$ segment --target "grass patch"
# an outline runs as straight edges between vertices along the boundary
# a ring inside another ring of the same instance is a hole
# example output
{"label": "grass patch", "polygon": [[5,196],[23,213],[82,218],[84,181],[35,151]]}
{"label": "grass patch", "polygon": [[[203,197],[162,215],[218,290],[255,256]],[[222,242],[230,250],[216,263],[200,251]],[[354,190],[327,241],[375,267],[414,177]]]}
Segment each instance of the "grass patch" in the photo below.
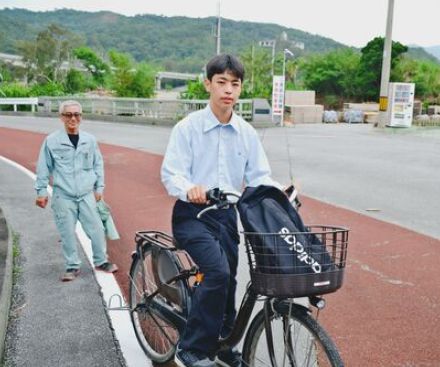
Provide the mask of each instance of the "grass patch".
{"label": "grass patch", "polygon": [[21,253],[20,246],[19,248],[20,239],[20,235],[16,232],[12,231],[12,245],[13,265],[13,283],[15,284],[22,271],[21,267],[19,265],[19,260]]}

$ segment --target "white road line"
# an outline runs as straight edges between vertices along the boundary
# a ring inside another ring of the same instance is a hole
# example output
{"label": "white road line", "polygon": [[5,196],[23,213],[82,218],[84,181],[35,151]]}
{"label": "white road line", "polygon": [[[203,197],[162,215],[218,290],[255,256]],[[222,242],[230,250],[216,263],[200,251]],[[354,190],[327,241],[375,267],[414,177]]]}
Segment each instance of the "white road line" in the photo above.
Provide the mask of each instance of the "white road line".
{"label": "white road line", "polygon": [[[128,367],[141,367],[152,366],[152,364],[146,356],[140,346],[134,332],[128,310],[126,310],[108,312],[115,335],[120,345],[122,353]],[[99,271],[95,271],[93,265],[91,265],[96,277],[98,283],[101,288],[105,304],[109,306],[108,302],[113,295],[119,295],[120,299],[124,299],[120,288],[113,274],[109,274]],[[91,242],[84,232],[79,222],[76,231],[76,232],[82,247],[90,264],[93,264],[92,255]],[[37,176],[28,169],[9,159],[0,155],[0,160],[16,168],[28,176],[35,181]],[[118,307],[116,296],[111,306]],[[49,195],[52,195],[52,188],[48,187]]]}

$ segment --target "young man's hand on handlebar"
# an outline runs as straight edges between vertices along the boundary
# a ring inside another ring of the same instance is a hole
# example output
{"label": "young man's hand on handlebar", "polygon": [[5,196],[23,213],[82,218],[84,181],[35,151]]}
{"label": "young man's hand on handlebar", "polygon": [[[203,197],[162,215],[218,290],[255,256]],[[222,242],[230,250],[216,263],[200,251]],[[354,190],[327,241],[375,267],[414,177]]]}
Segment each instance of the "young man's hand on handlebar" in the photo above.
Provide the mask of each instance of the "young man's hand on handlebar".
{"label": "young man's hand on handlebar", "polygon": [[197,204],[207,204],[208,202],[206,195],[207,189],[203,186],[199,185],[191,188],[187,193],[187,197],[189,202]]}

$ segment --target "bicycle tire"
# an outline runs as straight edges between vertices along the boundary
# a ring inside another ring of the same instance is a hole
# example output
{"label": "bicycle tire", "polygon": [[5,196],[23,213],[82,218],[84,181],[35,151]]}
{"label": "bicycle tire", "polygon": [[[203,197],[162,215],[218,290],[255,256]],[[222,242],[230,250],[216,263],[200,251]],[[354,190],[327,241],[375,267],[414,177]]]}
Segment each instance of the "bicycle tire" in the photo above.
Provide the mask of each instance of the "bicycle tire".
{"label": "bicycle tire", "polygon": [[[151,360],[157,363],[165,363],[173,359],[176,347],[180,337],[179,331],[172,323],[162,317],[162,316],[155,308],[146,306],[135,308],[140,304],[146,305],[143,299],[157,289],[157,285],[153,271],[152,264],[152,256],[153,247],[146,245],[143,249],[143,259],[137,254],[133,260],[130,272],[130,285],[129,294],[131,319],[137,339],[145,353]],[[172,308],[177,312],[185,313],[187,309],[188,295],[188,290],[183,281],[178,281],[174,285],[180,295],[180,302],[172,302],[168,300],[161,294],[157,294],[154,298],[154,302],[159,305],[165,305]],[[160,255],[168,258],[170,264],[173,263],[172,255],[167,251],[163,251]],[[177,265],[175,271],[178,272]],[[145,276],[142,275],[144,271]]]}
{"label": "bicycle tire", "polygon": [[306,367],[343,367],[344,365],[335,345],[321,325],[302,307],[293,305],[290,308],[287,304],[281,312],[271,312],[270,319],[270,324],[272,332],[272,343],[274,351],[274,364],[271,360],[265,326],[265,313],[264,309],[259,312],[253,320],[246,335],[243,350],[243,365],[256,367],[261,366],[266,366],[279,367],[283,366]]}

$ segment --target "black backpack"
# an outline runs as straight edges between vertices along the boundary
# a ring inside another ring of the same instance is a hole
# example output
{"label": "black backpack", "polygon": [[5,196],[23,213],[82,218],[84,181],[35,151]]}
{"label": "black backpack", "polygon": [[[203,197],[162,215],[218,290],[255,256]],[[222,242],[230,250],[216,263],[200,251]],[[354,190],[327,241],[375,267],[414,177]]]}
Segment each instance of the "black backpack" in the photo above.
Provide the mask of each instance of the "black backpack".
{"label": "black backpack", "polygon": [[324,245],[315,234],[311,233],[306,227],[297,212],[283,192],[272,186],[247,187],[237,204],[247,243],[251,246],[255,259],[257,270],[262,273],[279,274],[316,274],[334,269],[331,258]]}

